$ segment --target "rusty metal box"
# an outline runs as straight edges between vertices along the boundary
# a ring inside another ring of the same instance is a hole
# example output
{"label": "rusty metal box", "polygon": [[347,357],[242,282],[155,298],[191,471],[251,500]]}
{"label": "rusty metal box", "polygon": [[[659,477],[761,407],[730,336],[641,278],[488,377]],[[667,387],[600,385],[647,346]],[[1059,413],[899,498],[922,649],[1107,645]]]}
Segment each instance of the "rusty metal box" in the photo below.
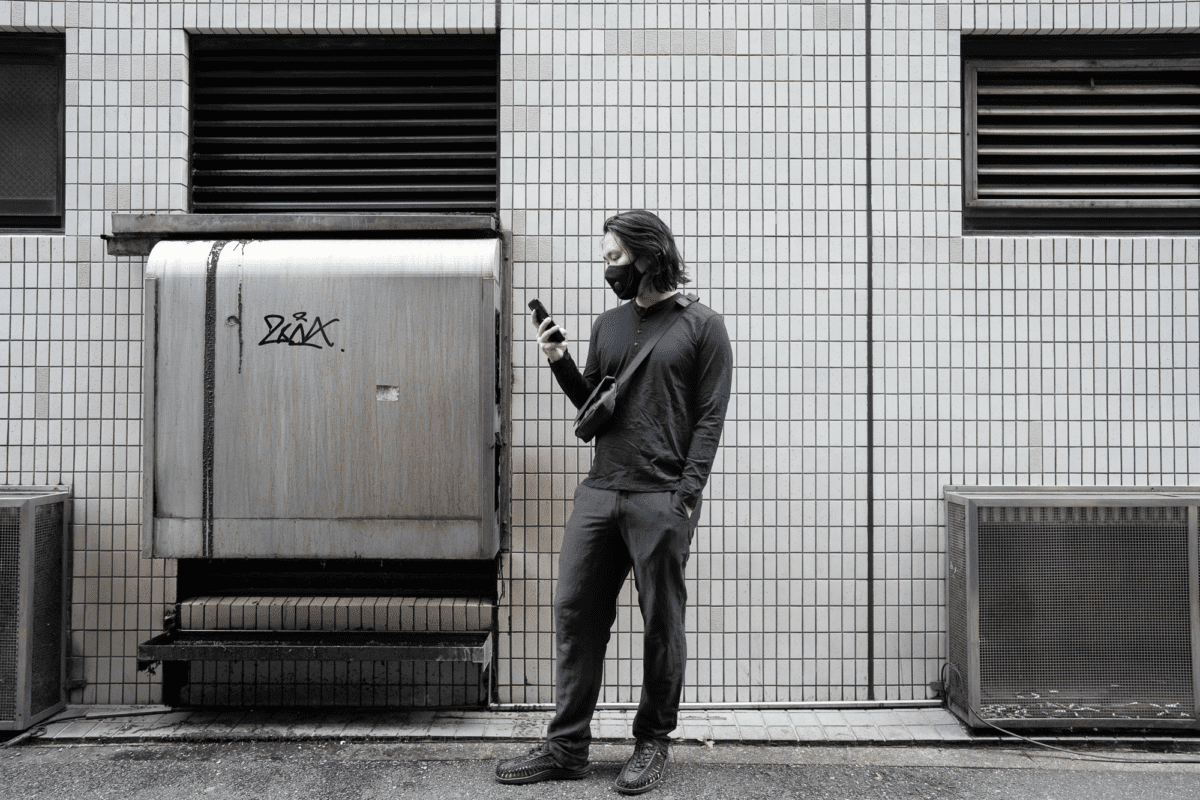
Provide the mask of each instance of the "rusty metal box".
{"label": "rusty metal box", "polygon": [[495,238],[464,240],[313,240],[162,242],[150,253],[145,278],[144,552],[151,557],[489,559],[498,551],[496,439],[500,428],[498,349],[500,244]]}

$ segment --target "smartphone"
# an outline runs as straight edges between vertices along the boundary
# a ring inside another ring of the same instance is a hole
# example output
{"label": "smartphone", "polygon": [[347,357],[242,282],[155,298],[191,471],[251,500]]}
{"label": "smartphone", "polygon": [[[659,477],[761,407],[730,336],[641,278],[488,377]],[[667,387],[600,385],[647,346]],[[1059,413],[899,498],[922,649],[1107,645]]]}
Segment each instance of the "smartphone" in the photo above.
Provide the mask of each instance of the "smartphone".
{"label": "smartphone", "polygon": [[[539,299],[536,298],[529,301],[528,306],[534,313],[535,319],[539,325],[551,315],[549,313]],[[549,336],[549,341],[554,342],[562,342],[565,340],[561,332],[556,331]]]}

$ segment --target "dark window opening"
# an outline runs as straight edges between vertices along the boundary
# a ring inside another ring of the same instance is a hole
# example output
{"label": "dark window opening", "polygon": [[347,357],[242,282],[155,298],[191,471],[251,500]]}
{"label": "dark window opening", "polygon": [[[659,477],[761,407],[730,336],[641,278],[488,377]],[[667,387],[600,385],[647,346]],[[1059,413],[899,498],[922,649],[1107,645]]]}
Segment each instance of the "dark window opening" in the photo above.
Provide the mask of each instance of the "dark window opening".
{"label": "dark window opening", "polygon": [[192,39],[191,207],[195,213],[496,212],[498,205],[498,37],[494,35],[439,36],[197,36]]}
{"label": "dark window opening", "polygon": [[62,229],[64,202],[64,70],[65,38],[59,34],[0,34],[0,228],[8,230]]}
{"label": "dark window opening", "polygon": [[982,36],[963,38],[964,142],[964,229],[978,231],[1175,231],[1200,229],[1200,36]]}

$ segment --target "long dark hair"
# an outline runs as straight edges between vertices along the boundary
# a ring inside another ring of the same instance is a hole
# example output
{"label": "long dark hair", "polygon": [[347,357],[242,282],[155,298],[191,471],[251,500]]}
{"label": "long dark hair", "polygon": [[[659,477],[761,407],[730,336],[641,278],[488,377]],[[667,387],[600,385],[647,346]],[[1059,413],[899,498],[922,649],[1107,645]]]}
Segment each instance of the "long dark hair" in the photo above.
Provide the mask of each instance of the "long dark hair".
{"label": "long dark hair", "polygon": [[665,292],[690,282],[686,272],[686,266],[676,246],[671,230],[657,215],[644,210],[633,210],[612,216],[605,221],[603,228],[604,232],[612,232],[618,237],[628,253],[635,262],[639,259],[649,262],[645,273],[656,292]]}

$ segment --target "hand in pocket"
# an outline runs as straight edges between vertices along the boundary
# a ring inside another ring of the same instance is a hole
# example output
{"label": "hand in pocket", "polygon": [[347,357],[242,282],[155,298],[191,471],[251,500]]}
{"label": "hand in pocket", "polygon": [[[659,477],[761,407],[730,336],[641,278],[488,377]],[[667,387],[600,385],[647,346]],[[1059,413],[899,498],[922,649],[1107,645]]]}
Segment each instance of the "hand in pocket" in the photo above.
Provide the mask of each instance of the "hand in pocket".
{"label": "hand in pocket", "polygon": [[685,504],[680,498],[678,492],[673,492],[671,498],[671,508],[686,518],[690,519],[693,509]]}

